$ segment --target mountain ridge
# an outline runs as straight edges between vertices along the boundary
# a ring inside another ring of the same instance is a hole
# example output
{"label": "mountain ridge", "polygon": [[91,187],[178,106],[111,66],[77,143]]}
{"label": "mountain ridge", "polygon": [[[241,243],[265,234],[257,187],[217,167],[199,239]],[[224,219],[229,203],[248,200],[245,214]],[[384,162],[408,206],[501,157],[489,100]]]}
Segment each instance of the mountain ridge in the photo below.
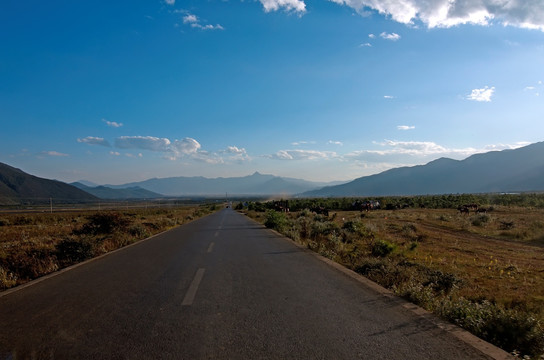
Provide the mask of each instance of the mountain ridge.
{"label": "mountain ridge", "polygon": [[434,160],[424,165],[420,165],[390,169],[381,173],[359,178],[345,184],[302,193],[301,197],[372,196],[388,196],[463,193],[517,192],[526,191],[544,191],[544,142],[539,142],[521,148],[490,152],[472,155],[463,160],[456,160],[445,158]]}

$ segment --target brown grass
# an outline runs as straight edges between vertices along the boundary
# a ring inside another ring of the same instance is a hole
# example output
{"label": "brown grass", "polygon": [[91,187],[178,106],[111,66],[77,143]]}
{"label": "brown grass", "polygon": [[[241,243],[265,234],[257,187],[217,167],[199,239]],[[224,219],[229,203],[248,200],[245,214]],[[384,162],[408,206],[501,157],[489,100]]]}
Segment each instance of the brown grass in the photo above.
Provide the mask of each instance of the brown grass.
{"label": "brown grass", "polygon": [[192,220],[208,213],[215,208],[194,205],[163,209],[132,208],[115,211],[76,211],[53,213],[0,213],[0,290],[6,289],[58,270],[62,268],[111,251]]}

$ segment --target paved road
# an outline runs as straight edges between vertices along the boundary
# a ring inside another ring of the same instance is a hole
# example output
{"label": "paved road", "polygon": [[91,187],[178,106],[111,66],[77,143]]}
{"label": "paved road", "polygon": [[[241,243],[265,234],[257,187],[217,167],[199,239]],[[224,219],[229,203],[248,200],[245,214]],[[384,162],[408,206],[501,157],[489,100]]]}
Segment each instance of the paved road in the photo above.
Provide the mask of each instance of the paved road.
{"label": "paved road", "polygon": [[328,265],[293,244],[229,209],[219,212],[22,289],[0,297],[0,359],[103,359],[418,359],[486,359],[482,354],[429,322]]}

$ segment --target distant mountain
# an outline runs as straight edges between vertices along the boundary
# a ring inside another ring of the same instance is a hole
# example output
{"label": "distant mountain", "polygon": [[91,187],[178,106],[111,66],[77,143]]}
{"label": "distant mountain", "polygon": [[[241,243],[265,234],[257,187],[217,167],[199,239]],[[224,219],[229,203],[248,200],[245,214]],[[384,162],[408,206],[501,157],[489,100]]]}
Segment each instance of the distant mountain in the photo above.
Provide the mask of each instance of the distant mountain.
{"label": "distant mountain", "polygon": [[100,185],[95,183],[94,183],[90,181],[84,180],[79,180],[76,182],[70,184],[73,185],[76,183],[78,183],[88,187],[96,187]]}
{"label": "distant mountain", "polygon": [[93,195],[101,199],[153,199],[163,197],[163,195],[144,189],[140,187],[133,187],[118,189],[114,189],[104,186],[95,186],[91,187],[81,183],[82,182],[76,182],[70,184]]}
{"label": "distant mountain", "polygon": [[303,193],[302,196],[313,197],[372,196],[468,193],[510,192],[533,191],[544,191],[544,142],[540,142],[528,146],[512,150],[495,151],[471,156],[462,161],[442,158],[420,166],[396,168],[374,175],[359,178],[342,185],[326,187],[316,190]]}
{"label": "distant mountain", "polygon": [[13,204],[28,204],[49,203],[51,197],[55,202],[72,203],[89,202],[98,200],[96,197],[78,188],[59,181],[40,178],[26,173],[21,170],[2,163],[0,163],[0,204],[8,205]]}
{"label": "distant mountain", "polygon": [[221,196],[227,193],[233,195],[252,195],[256,196],[279,195],[291,195],[322,187],[328,184],[307,181],[298,179],[278,177],[271,175],[256,173],[243,177],[218,178],[190,177],[155,178],[139,182],[135,182],[121,185],[105,185],[105,186],[116,189],[132,187],[136,186],[151,191],[169,196],[185,196],[189,195],[194,196]]}

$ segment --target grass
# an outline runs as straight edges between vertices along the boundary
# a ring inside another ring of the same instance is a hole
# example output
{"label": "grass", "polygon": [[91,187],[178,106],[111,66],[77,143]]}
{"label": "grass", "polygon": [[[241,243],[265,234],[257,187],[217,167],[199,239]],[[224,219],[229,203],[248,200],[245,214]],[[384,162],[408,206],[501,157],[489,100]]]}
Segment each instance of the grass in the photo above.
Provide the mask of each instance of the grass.
{"label": "grass", "polygon": [[272,227],[311,249],[362,274],[421,306],[491,342],[510,352],[523,356],[537,357],[544,354],[544,230],[544,208],[494,206],[493,210],[484,214],[461,214],[455,209],[429,209],[413,208],[393,211],[381,210],[371,212],[337,211],[328,218],[313,214],[307,210],[276,214],[251,211],[245,213],[263,223],[272,217],[280,226]]}
{"label": "grass", "polygon": [[142,209],[95,211],[74,211],[54,213],[0,213],[0,290],[4,290],[27,282],[31,280],[85,260],[104,254],[197,218],[215,210],[214,206],[199,206],[195,205],[164,209]]}

